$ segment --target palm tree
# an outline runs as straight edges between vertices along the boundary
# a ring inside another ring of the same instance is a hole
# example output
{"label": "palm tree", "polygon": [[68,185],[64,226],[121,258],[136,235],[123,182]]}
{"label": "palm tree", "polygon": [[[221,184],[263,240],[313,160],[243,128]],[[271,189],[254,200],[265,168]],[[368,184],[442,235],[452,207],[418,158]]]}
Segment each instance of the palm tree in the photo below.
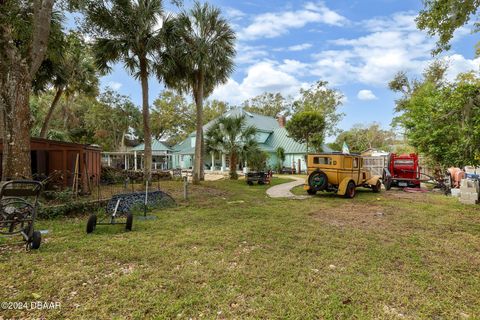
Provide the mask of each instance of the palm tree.
{"label": "palm tree", "polygon": [[229,161],[230,179],[238,179],[237,170],[238,161],[241,155],[247,155],[253,151],[258,151],[258,145],[256,140],[257,130],[254,126],[247,126],[245,116],[239,117],[221,117],[212,125],[206,133],[206,144],[207,152],[220,152],[229,155]]}
{"label": "palm tree", "polygon": [[101,1],[91,0],[86,6],[85,12],[86,18],[86,26],[95,37],[93,48],[97,65],[101,70],[107,72],[111,70],[110,63],[122,62],[128,72],[141,82],[142,92],[142,109],[145,147],[144,154],[145,158],[144,175],[147,180],[151,179],[152,152],[151,147],[152,138],[149,121],[149,111],[148,78],[154,70],[154,63],[156,50],[161,47],[161,27],[159,27],[163,14],[161,0],[121,0]]}
{"label": "palm tree", "polygon": [[89,49],[82,38],[77,33],[71,32],[66,38],[62,56],[57,62],[53,62],[52,71],[53,79],[50,81],[54,88],[55,94],[44,120],[39,136],[42,138],[47,138],[48,128],[49,124],[56,107],[63,93],[65,93],[68,105],[69,97],[77,92],[89,95],[97,95],[98,91],[98,79],[97,70],[94,65],[93,60],[89,53]]}
{"label": "palm tree", "polygon": [[225,83],[234,69],[235,43],[235,33],[225,19],[221,17],[220,10],[209,5],[195,2],[192,9],[181,13],[164,24],[165,44],[164,51],[160,53],[161,61],[161,69],[156,73],[161,75],[168,86],[175,88],[181,92],[191,92],[196,106],[196,132],[193,183],[198,184],[204,177],[203,156],[204,152],[203,129],[203,100],[209,96],[217,85]]}

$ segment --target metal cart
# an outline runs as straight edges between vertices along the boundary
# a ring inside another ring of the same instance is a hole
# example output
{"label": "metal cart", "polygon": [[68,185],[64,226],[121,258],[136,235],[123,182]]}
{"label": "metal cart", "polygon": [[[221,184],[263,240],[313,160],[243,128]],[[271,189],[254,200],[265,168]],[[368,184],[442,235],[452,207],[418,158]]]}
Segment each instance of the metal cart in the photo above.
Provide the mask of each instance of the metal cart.
{"label": "metal cart", "polygon": [[0,234],[5,235],[13,235],[20,234],[26,243],[27,250],[32,249],[39,249],[41,242],[41,232],[33,230],[38,210],[38,199],[43,187],[42,183],[37,181],[25,180],[15,180],[3,183],[0,188]]}

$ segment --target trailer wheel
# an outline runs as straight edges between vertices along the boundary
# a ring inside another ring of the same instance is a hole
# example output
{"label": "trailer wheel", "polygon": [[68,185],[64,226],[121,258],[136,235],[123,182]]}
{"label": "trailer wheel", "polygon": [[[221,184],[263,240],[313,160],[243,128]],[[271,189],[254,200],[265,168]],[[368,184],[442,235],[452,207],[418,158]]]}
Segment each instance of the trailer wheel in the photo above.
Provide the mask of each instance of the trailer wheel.
{"label": "trailer wheel", "polygon": [[89,234],[93,232],[95,230],[97,222],[97,218],[95,214],[91,214],[89,218],[87,224],[86,230],[87,234]]}
{"label": "trailer wheel", "polygon": [[132,229],[133,221],[133,217],[132,213],[128,213],[126,219],[126,225],[125,227],[127,231],[131,231]]}
{"label": "trailer wheel", "polygon": [[344,196],[346,198],[354,198],[356,194],[356,186],[354,182],[352,181],[350,181],[347,186],[346,192]]}
{"label": "trailer wheel", "polygon": [[317,191],[312,189],[308,189],[310,190],[307,190],[307,193],[310,195],[316,195]]}
{"label": "trailer wheel", "polygon": [[39,248],[41,244],[41,235],[40,231],[34,231],[31,238],[29,243],[30,249],[39,249]]}
{"label": "trailer wheel", "polygon": [[372,185],[372,191],[375,193],[379,193],[381,190],[381,183],[379,179],[375,185]]}
{"label": "trailer wheel", "polygon": [[251,181],[247,181],[247,184],[250,186],[254,185],[253,184],[253,182]]}

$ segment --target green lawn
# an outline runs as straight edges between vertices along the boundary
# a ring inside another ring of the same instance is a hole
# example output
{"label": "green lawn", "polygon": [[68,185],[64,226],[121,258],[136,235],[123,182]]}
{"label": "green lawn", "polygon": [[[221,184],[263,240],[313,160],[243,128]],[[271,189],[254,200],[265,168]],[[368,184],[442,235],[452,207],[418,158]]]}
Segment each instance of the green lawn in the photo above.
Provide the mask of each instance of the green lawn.
{"label": "green lawn", "polygon": [[[98,227],[93,235],[85,235],[86,217],[65,220],[39,221],[38,228],[49,230],[39,251],[26,253],[24,247],[9,240],[0,241],[0,301],[58,301],[62,305],[59,309],[47,311],[0,311],[0,318],[27,318],[141,319],[145,318],[212,319],[268,318],[313,319],[455,319],[480,318],[480,212],[477,208],[460,205],[457,200],[434,194],[411,194],[395,191],[374,194],[370,191],[359,192],[355,199],[349,200],[325,194],[305,200],[268,199],[265,194],[266,186],[247,186],[244,181],[216,181],[193,188],[190,202],[179,201],[178,207],[154,213],[159,219],[150,221],[134,221],[134,232],[125,233],[121,227]],[[162,187],[181,200],[181,182],[163,182]],[[285,182],[275,178],[274,183]]]}

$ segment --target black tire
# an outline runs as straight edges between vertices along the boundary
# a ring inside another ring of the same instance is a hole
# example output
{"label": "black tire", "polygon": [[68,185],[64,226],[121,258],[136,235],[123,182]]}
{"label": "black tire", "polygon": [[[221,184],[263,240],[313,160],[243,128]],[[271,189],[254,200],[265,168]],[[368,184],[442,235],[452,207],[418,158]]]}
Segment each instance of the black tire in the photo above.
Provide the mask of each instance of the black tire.
{"label": "black tire", "polygon": [[310,190],[307,190],[307,193],[310,195],[316,195],[317,191],[312,189],[308,189]]}
{"label": "black tire", "polygon": [[251,186],[253,185],[253,182],[251,181],[247,181],[247,184]]}
{"label": "black tire", "polygon": [[347,186],[346,192],[344,196],[346,198],[350,198],[350,199],[355,197],[356,193],[356,186],[354,182],[352,181],[350,181]]}
{"label": "black tire", "polygon": [[385,188],[387,191],[391,189],[392,185],[392,181],[391,177],[387,177],[385,173],[385,171],[382,178],[383,182],[383,186],[384,184]]}
{"label": "black tire", "polygon": [[93,232],[95,230],[97,222],[97,218],[95,214],[91,214],[89,218],[87,224],[86,230],[87,234],[89,234]]}
{"label": "black tire", "polygon": [[125,229],[128,231],[132,231],[133,220],[133,216],[132,213],[128,213],[126,219],[126,224]]}
{"label": "black tire", "polygon": [[258,181],[259,186],[260,185],[264,185],[265,184],[264,181]]}
{"label": "black tire", "polygon": [[30,249],[34,249],[35,250],[40,248],[41,242],[41,235],[40,231],[34,231],[30,240]]}
{"label": "black tire", "polygon": [[328,178],[326,174],[322,171],[315,171],[310,174],[310,175],[308,179],[309,187],[310,185],[311,190],[317,191],[321,191],[327,189],[328,185]]}
{"label": "black tire", "polygon": [[381,190],[381,183],[379,179],[376,184],[377,185],[372,185],[372,191],[375,193],[379,193]]}

